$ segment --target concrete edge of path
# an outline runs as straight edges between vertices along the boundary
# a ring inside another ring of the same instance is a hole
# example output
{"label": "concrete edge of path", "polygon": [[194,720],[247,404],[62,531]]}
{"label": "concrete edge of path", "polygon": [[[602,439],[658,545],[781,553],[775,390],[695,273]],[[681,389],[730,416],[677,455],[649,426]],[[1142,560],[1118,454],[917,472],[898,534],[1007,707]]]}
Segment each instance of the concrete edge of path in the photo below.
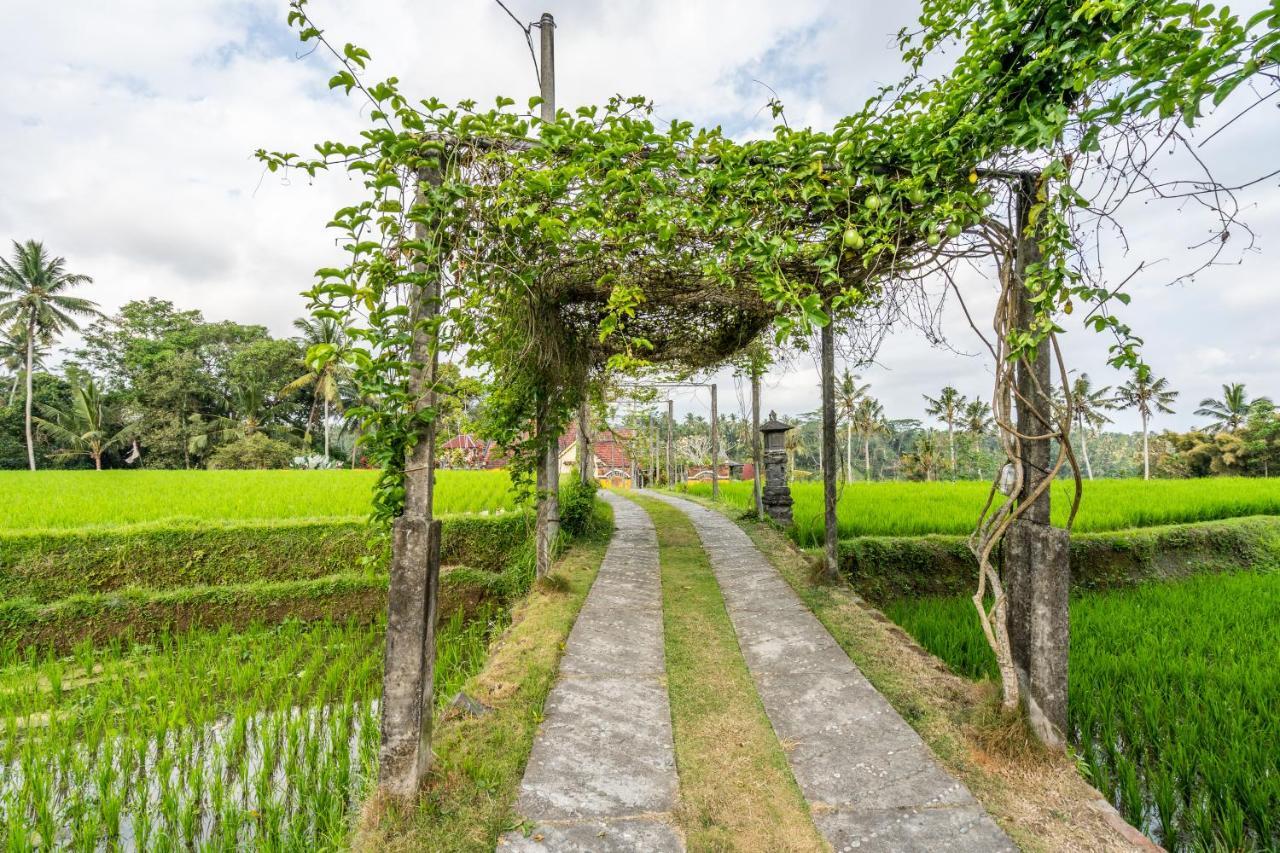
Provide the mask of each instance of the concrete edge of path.
{"label": "concrete edge of path", "polygon": [[669,699],[667,692],[657,536],[648,514],[635,503],[605,491],[601,496],[614,507],[615,531],[595,581],[566,642],[557,682],[550,692],[518,794],[516,809],[524,821],[522,831],[508,832],[499,839],[498,850],[508,851],[684,851],[684,841],[672,818],[678,790]]}
{"label": "concrete edge of path", "polygon": [[643,493],[678,508],[690,518],[709,557],[748,668],[778,739],[789,746],[787,757],[820,831],[835,850],[950,851],[1010,851],[1018,849],[975,800],[965,785],[942,767],[923,740],[876,690],[772,564],[735,523],[721,514],[681,498],[649,491]]}

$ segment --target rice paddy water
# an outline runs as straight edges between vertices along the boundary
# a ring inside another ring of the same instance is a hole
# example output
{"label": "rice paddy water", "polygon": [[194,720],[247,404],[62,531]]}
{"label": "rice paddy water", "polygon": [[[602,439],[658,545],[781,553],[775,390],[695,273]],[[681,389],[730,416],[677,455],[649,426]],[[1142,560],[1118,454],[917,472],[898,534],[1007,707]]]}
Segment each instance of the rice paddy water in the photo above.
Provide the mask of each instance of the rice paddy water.
{"label": "rice paddy water", "polygon": [[[381,685],[383,625],[288,622],[276,627],[170,635],[154,646],[81,646],[71,659],[9,652],[0,673],[0,807],[8,851],[71,847],[77,849],[338,849],[348,834],[350,810],[360,802],[375,772],[379,737],[377,701]],[[485,660],[489,638],[505,617],[493,609],[465,622],[460,612],[440,629],[435,693],[438,703],[447,702]]]}

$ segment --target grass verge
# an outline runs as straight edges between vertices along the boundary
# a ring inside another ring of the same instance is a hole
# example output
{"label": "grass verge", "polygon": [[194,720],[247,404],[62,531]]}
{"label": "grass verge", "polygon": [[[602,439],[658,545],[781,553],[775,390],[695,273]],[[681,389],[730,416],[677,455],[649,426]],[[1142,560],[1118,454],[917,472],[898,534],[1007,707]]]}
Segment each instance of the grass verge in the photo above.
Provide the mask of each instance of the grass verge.
{"label": "grass verge", "polygon": [[536,584],[526,599],[514,608],[510,628],[494,643],[486,666],[463,687],[467,694],[491,709],[478,716],[446,714],[437,722],[433,746],[436,761],[427,788],[411,810],[399,810],[375,796],[368,800],[351,845],[358,850],[428,850],[438,853],[453,851],[493,851],[499,834],[515,826],[514,802],[547,694],[553,684],[565,642],[607,549],[612,520],[608,505],[598,503],[590,532],[576,541],[557,564],[550,579]]}
{"label": "grass verge", "polygon": [[[826,586],[813,582],[812,564],[777,528],[752,521],[740,522],[748,535],[801,597],[869,680],[921,736],[944,766],[962,781],[1022,850],[1101,851],[1151,849],[1149,844],[1103,801],[1080,775],[1076,765],[1067,757],[1047,755],[1032,749],[995,711],[996,696],[991,683],[977,684],[952,673],[889,620],[864,602],[846,582]],[[701,500],[710,508],[725,509]]]}
{"label": "grass verge", "polygon": [[691,850],[821,850],[825,847],[809,816],[808,807],[791,774],[786,757],[765,714],[743,658],[718,585],[694,527],[681,511],[654,499],[635,498],[654,520],[659,540],[668,685],[681,792],[677,816]]}

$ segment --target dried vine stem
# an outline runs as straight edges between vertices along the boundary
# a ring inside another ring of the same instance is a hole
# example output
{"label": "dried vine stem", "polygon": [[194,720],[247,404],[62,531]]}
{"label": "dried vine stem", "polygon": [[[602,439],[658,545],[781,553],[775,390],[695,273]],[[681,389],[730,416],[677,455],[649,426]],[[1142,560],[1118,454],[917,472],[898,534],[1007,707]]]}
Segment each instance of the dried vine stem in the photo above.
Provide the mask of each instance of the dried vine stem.
{"label": "dried vine stem", "polygon": [[[1008,529],[1049,489],[1065,464],[1070,466],[1074,476],[1075,491],[1067,528],[1072,526],[1081,497],[1082,480],[1069,439],[1074,414],[1073,403],[1067,387],[1067,369],[1055,334],[1050,333],[1040,345],[1051,347],[1063,384],[1062,404],[1045,412],[1017,390],[1017,368],[1030,366],[1027,354],[1015,355],[1010,341],[1019,324],[1019,288],[1026,284],[1013,274],[1014,236],[1008,228],[989,229],[994,254],[1000,258],[999,277],[1000,291],[993,319],[994,343],[975,326],[958,288],[951,283],[968,321],[993,356],[995,369],[992,408],[1000,443],[1013,477],[1006,494],[1001,488],[1005,470],[997,471],[968,546],[978,562],[978,586],[972,598],[985,637],[995,656],[1001,677],[1003,710],[1012,711],[1020,705],[1021,690],[1008,629],[1008,599],[999,570],[992,557]],[[1022,449],[1025,441],[1055,441],[1059,448],[1055,461],[1029,495],[1022,496],[1026,480]],[[1027,435],[1016,427],[1016,409],[1029,410],[1039,422],[1052,426],[1049,432]],[[1039,386],[1039,380],[1028,370],[1036,385],[1036,397],[1052,400],[1051,390]]]}

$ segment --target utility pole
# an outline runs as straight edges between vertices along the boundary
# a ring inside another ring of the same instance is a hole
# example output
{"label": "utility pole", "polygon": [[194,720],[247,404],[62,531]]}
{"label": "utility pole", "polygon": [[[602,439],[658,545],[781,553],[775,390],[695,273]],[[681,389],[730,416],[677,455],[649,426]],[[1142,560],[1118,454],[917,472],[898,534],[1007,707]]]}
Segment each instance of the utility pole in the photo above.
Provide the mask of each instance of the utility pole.
{"label": "utility pole", "polygon": [[667,484],[667,488],[673,488],[675,483],[674,474],[674,453],[673,442],[674,420],[674,401],[669,398],[667,402],[667,426],[666,449],[666,462]]}
{"label": "utility pole", "polygon": [[711,395],[710,399],[711,423],[712,501],[718,501],[720,496],[718,469],[718,464],[720,453],[717,394],[717,387],[715,383],[710,383]]}
{"label": "utility pole", "polygon": [[540,38],[540,92],[542,99],[540,116],[543,122],[554,122],[556,113],[555,93],[554,18],[550,12],[544,12],[541,16],[539,24]]}
{"label": "utility pole", "polygon": [[[539,578],[550,573],[553,549],[560,525],[558,500],[559,484],[559,434],[547,427],[539,437],[548,442],[538,469],[541,476],[537,477],[539,495],[536,536],[536,573]],[[544,12],[539,23],[541,53],[540,75],[541,117],[544,122],[555,121],[554,44],[555,19],[550,13]],[[536,426],[546,427],[545,423]]]}

